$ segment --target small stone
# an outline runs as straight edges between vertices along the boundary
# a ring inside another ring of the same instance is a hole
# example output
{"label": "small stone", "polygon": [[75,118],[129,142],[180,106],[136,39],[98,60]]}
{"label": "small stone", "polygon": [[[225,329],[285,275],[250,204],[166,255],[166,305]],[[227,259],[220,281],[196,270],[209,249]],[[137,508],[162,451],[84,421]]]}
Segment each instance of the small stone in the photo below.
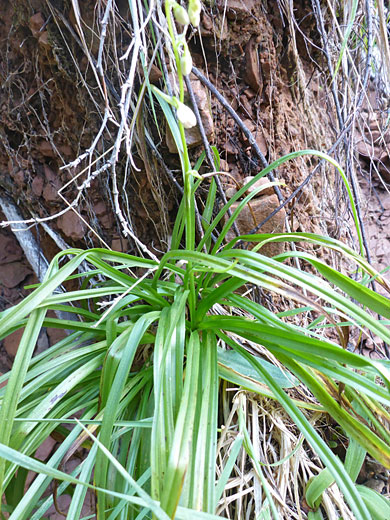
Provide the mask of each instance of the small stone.
{"label": "small stone", "polygon": [[98,201],[98,202],[94,204],[93,209],[96,215],[98,216],[102,216],[107,214],[107,208],[104,202],[102,201]]}
{"label": "small stone", "polygon": [[39,12],[31,16],[31,17],[29,21],[29,27],[32,33],[35,38],[38,38],[40,34],[40,30],[43,26],[45,21],[41,12]]}
{"label": "small stone", "polygon": [[18,187],[23,188],[25,187],[25,176],[23,171],[21,170],[20,170],[13,174],[13,178],[15,182],[15,183]]}
{"label": "small stone", "polygon": [[57,173],[51,168],[46,164],[44,164],[43,167],[43,171],[45,179],[47,182],[51,182],[56,183],[54,182],[58,181],[58,173]]}
{"label": "small stone", "polygon": [[222,159],[220,161],[220,171],[223,172],[229,172],[230,167],[228,162]]}
{"label": "small stone", "polygon": [[255,132],[256,126],[253,121],[252,121],[249,119],[243,119],[243,122],[244,124],[251,133]]}
{"label": "small stone", "polygon": [[50,49],[51,48],[51,44],[49,41],[48,31],[43,31],[40,35],[38,39],[38,43],[43,47],[46,49]]}
{"label": "small stone", "polygon": [[51,436],[47,437],[46,438],[43,442],[38,448],[35,453],[35,458],[43,462],[48,460],[49,457],[53,449],[56,444],[56,442]]}
{"label": "small stone", "polygon": [[388,155],[384,147],[379,144],[379,146],[375,146],[372,144],[367,142],[363,141],[358,142],[356,148],[360,155],[367,157],[371,160],[380,161],[384,161]]}
{"label": "small stone", "polygon": [[47,334],[49,341],[50,345],[52,346],[54,345],[66,337],[67,337],[67,335],[64,329],[47,328]]}
{"label": "small stone", "polygon": [[236,182],[228,180],[227,179],[227,183],[234,185],[232,186],[237,186],[241,184],[242,182],[242,172],[240,168],[238,167],[236,163],[230,163],[229,170],[229,175],[234,178]]}
{"label": "small stone", "polygon": [[243,111],[244,112],[246,116],[252,117],[253,113],[253,110],[252,105],[247,97],[244,94],[240,96],[239,101],[239,102],[241,106],[241,111]]}
{"label": "small stone", "polygon": [[249,88],[245,90],[245,94],[249,100],[253,99],[256,95],[256,93],[253,89]]}
{"label": "small stone", "polygon": [[237,192],[237,188],[232,186],[229,186],[225,191],[225,195],[228,200],[232,198]]}
{"label": "small stone", "polygon": [[266,156],[268,154],[268,150],[267,143],[262,130],[259,128],[258,128],[255,134],[255,139],[257,144],[264,156]]}
{"label": "small stone", "polygon": [[159,81],[162,77],[162,73],[161,71],[156,65],[152,64],[149,74],[149,79],[150,83],[155,84],[159,82]]}
{"label": "small stone", "polygon": [[107,230],[112,230],[115,223],[113,214],[108,212],[107,213],[99,218],[99,222],[102,227]]}
{"label": "small stone", "polygon": [[256,41],[256,37],[252,37],[247,44],[245,48],[245,67],[244,78],[249,86],[258,94],[261,95],[262,90],[263,86],[263,81],[262,77],[260,59],[259,61],[258,45]]}
{"label": "small stone", "polygon": [[385,484],[382,480],[373,478],[371,478],[364,483],[365,486],[374,490],[381,494],[385,486]]}
{"label": "small stone", "polygon": [[[257,181],[249,188],[248,189],[246,193],[250,193],[254,191],[256,189],[269,183],[271,181],[266,177],[262,177]],[[273,195],[274,193],[274,188],[272,187],[269,187],[265,188],[256,195],[256,197],[260,197],[266,195]],[[255,177],[251,176],[247,176],[249,177],[244,178],[242,182],[243,186],[249,183]]]}
{"label": "small stone", "polygon": [[106,205],[103,201],[100,201],[95,204],[94,203],[93,209],[95,213],[98,218],[100,225],[105,229],[111,229],[114,224],[114,218],[112,214],[108,209]]}
{"label": "small stone", "polygon": [[[6,381],[2,381],[4,382],[0,383],[0,388],[5,387],[7,383]],[[0,373],[0,377],[4,375],[1,371]]]}
{"label": "small stone", "polygon": [[17,330],[4,338],[3,343],[4,348],[9,356],[13,359],[15,358],[24,330],[23,328]]}
{"label": "small stone", "polygon": [[22,259],[22,251],[18,244],[16,240],[12,235],[8,235],[0,233],[0,264],[14,262]]}
{"label": "small stone", "polygon": [[210,33],[211,36],[212,32],[213,26],[213,21],[212,19],[207,13],[203,12],[202,15],[202,32],[203,36],[206,32],[206,31]]}
{"label": "small stone", "polygon": [[114,237],[111,243],[111,249],[115,251],[122,252],[126,252],[128,249],[128,241],[126,238]]}
{"label": "small stone", "polygon": [[36,175],[33,180],[31,184],[32,192],[33,192],[35,196],[39,197],[42,195],[44,182],[42,176],[38,175]]}
{"label": "small stone", "polygon": [[37,344],[35,350],[35,354],[38,354],[48,349],[50,345],[49,344],[49,339],[45,329],[43,328],[42,328],[38,337]]}
{"label": "small stone", "polygon": [[[227,14],[230,19],[242,19],[247,17],[251,15],[251,10],[256,6],[256,0],[228,0],[225,2],[220,2],[221,7],[218,7],[222,10],[227,10]],[[219,3],[216,4],[219,6]]]}
{"label": "small stone", "polygon": [[21,262],[11,262],[2,265],[0,271],[0,281],[2,285],[8,288],[13,288],[17,286],[31,273],[31,269]]}
{"label": "small stone", "polygon": [[73,240],[77,241],[82,239],[85,234],[85,225],[77,214],[74,211],[70,210],[58,218],[57,223],[58,227],[62,230],[65,235]]}
{"label": "small stone", "polygon": [[73,156],[73,152],[72,148],[69,145],[63,144],[57,147],[60,153],[65,156],[65,157],[70,158]]}
{"label": "small stone", "polygon": [[224,146],[224,153],[225,151],[228,156],[236,156],[239,152],[239,146],[234,143],[231,138],[228,137],[226,142]]}
{"label": "small stone", "polygon": [[49,508],[46,513],[46,517],[50,520],[64,520],[66,513],[65,513],[69,508],[71,500],[71,496],[63,494],[58,497],[56,501],[57,511],[53,505]]}
{"label": "small stone", "polygon": [[231,93],[234,95],[233,99],[231,101],[231,106],[235,112],[236,110],[237,112],[239,106],[238,101],[239,94],[236,92]]}
{"label": "small stone", "polygon": [[50,182],[46,184],[43,190],[42,195],[46,202],[53,203],[57,201],[57,203],[59,198],[58,195],[58,190],[59,190],[61,186],[59,182],[55,184],[53,184],[50,180]]}
{"label": "small stone", "polygon": [[[263,155],[267,155],[268,151],[267,144],[262,130],[260,127],[256,127],[255,123],[248,119],[244,119],[243,122],[254,138]],[[247,144],[249,141],[246,135],[242,131],[242,137],[241,139],[244,144]]]}
{"label": "small stone", "polygon": [[46,157],[55,158],[56,154],[50,142],[45,140],[42,140],[37,146],[38,149],[41,154]]}
{"label": "small stone", "polygon": [[[251,134],[253,134],[256,128],[256,125],[249,119],[243,119],[243,122],[247,129]],[[245,144],[246,144],[250,141],[249,140],[245,133],[241,130],[241,141]]]}
{"label": "small stone", "polygon": [[[235,221],[239,231],[243,235],[247,234],[270,215],[275,209],[279,207],[279,201],[275,194],[268,196],[252,199],[243,209]],[[282,233],[284,230],[286,214],[284,208],[282,208],[256,232],[259,234],[266,233]],[[282,253],[284,250],[284,243],[279,242],[268,243],[259,250],[259,253],[269,257]],[[230,229],[226,237],[227,243],[235,237],[234,232]],[[239,203],[237,202],[231,205],[232,213],[237,208]],[[253,248],[256,243],[251,243],[249,249]],[[225,216],[225,221],[227,220]]]}
{"label": "small stone", "polygon": [[[211,37],[217,41],[217,40],[221,41],[227,39],[228,35],[228,26],[227,22],[226,17],[222,17],[214,16],[212,17],[202,10],[201,19],[200,30],[202,37]],[[211,82],[213,80],[210,78]]]}

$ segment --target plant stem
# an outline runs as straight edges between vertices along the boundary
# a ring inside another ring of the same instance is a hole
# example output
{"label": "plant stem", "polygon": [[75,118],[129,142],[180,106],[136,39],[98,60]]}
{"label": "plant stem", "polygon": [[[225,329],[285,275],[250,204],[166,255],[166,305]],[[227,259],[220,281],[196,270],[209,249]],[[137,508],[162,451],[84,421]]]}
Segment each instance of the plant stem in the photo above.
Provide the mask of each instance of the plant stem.
{"label": "plant stem", "polygon": [[[178,123],[183,147],[182,162],[184,190],[185,222],[185,246],[188,251],[195,251],[195,213],[193,187],[193,178],[190,173],[191,167],[186,140],[185,129],[179,119]],[[179,85],[179,96],[180,102],[184,103],[184,83],[179,54],[172,18],[170,0],[165,0],[165,12],[168,26],[168,30],[170,35],[176,63]],[[189,306],[191,322],[195,312],[196,302],[194,277],[192,271],[192,264],[190,261],[187,265],[188,276],[185,277],[184,284],[185,288],[190,290],[189,301]]]}

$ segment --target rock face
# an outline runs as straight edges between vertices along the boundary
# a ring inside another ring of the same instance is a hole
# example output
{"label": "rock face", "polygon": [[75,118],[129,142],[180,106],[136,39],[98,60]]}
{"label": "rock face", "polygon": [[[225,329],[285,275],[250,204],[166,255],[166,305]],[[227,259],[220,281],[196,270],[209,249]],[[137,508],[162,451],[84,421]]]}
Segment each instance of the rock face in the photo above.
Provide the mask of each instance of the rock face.
{"label": "rock face", "polygon": [[[247,234],[270,215],[279,205],[278,199],[275,194],[252,199],[252,201],[244,207],[236,220],[236,224],[240,234]],[[282,233],[284,230],[286,213],[283,208],[261,227],[258,233]],[[264,255],[271,257],[284,252],[284,243],[268,243],[263,246],[259,252]],[[226,236],[227,241],[231,240],[236,236],[231,229]],[[239,201],[232,204],[231,208],[232,212],[239,206]],[[249,248],[251,249],[255,244],[252,244]]]}
{"label": "rock face", "polygon": [[386,126],[386,122],[381,120],[376,113],[370,114],[363,112],[366,118],[366,127],[362,130],[357,128],[355,142],[357,151],[362,159],[368,163],[372,163],[375,167],[386,183],[390,183],[390,131]]}

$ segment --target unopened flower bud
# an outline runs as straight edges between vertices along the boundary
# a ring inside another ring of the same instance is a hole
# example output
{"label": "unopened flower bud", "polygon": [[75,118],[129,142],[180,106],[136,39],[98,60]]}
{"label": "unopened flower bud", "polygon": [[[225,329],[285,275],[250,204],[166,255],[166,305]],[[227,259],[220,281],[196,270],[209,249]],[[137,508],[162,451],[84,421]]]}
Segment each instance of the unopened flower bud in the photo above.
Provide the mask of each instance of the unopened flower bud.
{"label": "unopened flower bud", "polygon": [[173,7],[173,14],[177,22],[178,22],[183,25],[187,25],[191,22],[190,21],[189,15],[184,7],[175,2],[174,6]]}
{"label": "unopened flower bud", "polygon": [[190,128],[194,127],[197,123],[195,114],[194,113],[191,109],[191,108],[184,104],[179,101],[178,100],[177,109],[177,116],[179,120],[182,124],[184,128]]}
{"label": "unopened flower bud", "polygon": [[200,23],[200,13],[193,13],[191,17],[191,23],[193,27],[198,27]]}
{"label": "unopened flower bud", "polygon": [[200,0],[189,0],[188,14],[190,22],[194,27],[198,27],[198,26],[200,22],[201,4]]}
{"label": "unopened flower bud", "polygon": [[191,54],[187,45],[185,43],[183,53],[180,60],[181,70],[183,75],[185,76],[189,75],[192,70],[192,66],[193,67]]}

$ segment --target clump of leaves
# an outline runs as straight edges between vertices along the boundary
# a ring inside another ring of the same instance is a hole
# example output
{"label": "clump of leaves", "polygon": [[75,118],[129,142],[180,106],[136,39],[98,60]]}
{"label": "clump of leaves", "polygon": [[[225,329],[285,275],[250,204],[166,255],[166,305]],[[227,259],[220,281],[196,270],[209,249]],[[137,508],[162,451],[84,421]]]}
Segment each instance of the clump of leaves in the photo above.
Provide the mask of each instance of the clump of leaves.
{"label": "clump of leaves", "polygon": [[[356,264],[357,270],[387,287],[385,280],[359,255],[337,240],[310,234],[262,234],[239,237],[257,244],[251,251],[234,248],[238,239],[224,245],[224,238],[241,210],[266,184],[244,196],[248,187],[282,163],[300,155],[313,154],[326,159],[343,171],[330,157],[315,151],[296,152],[274,162],[244,187],[212,218],[217,186],[212,178],[203,214],[204,237],[196,244],[194,194],[203,178],[190,164],[183,126],[192,118],[184,104],[180,49],[190,52],[173,30],[172,10],[177,3],[166,2],[166,14],[175,54],[180,87],[180,98],[170,97],[156,89],[150,91],[160,103],[177,144],[183,169],[184,194],[173,232],[171,248],[159,262],[102,249],[69,250],[54,257],[44,281],[18,305],[0,314],[0,339],[20,328],[25,328],[11,372],[0,379],[8,384],[0,390],[0,484],[11,520],[42,519],[54,499],[43,495],[53,480],[61,481],[56,494],[71,492],[72,498],[66,518],[79,519],[88,487],[97,493],[97,520],[126,518],[213,518],[240,448],[247,450],[265,493],[257,509],[267,518],[278,518],[279,506],[273,499],[259,461],[255,458],[244,420],[239,420],[239,433],[221,474],[216,474],[220,382],[227,381],[267,396],[280,403],[325,466],[324,474],[306,493],[316,516],[322,491],[335,480],[357,519],[370,519],[372,496],[367,500],[367,491],[353,483],[366,452],[386,467],[390,467],[389,433],[390,377],[388,362],[371,360],[347,350],[343,330],[353,326],[390,344],[389,322],[376,319],[373,312],[390,319],[388,300],[306,252],[288,251],[271,259],[261,254],[261,246],[268,242],[310,242],[336,251]],[[317,409],[328,413],[339,424],[359,456],[352,465],[351,450],[344,464],[332,451],[301,410],[302,403],[291,397],[288,389],[301,383],[318,401]],[[304,313],[309,317],[304,328],[241,295],[240,290],[248,284],[281,295],[297,305],[290,314]],[[71,334],[46,351],[32,357],[41,327],[66,328]],[[44,465],[32,457],[36,450],[56,430],[65,439]],[[81,444],[88,447],[88,455],[70,476],[58,468]],[[76,278],[82,281],[80,289],[60,293],[55,290],[67,280]],[[280,368],[253,353],[254,344],[269,352],[284,368]],[[341,343],[325,339],[317,325],[334,327]],[[75,319],[56,319],[47,317],[49,310],[71,312]],[[307,273],[291,265],[293,256],[311,265],[312,271]],[[237,201],[241,201],[219,233],[219,227],[230,207]],[[26,469],[38,474],[25,494]],[[85,261],[91,269],[78,275],[78,267]],[[75,423],[72,430],[63,429],[63,423]],[[311,310],[317,311],[317,318],[310,320]]]}

